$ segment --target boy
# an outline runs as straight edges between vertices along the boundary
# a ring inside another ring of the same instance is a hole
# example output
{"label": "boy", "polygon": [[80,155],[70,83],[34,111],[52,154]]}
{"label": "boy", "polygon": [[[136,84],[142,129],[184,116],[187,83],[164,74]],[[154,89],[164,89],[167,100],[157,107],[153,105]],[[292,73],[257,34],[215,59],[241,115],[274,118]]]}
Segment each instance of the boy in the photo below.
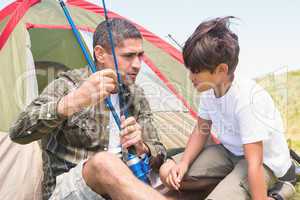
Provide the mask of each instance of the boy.
{"label": "boy", "polygon": [[[234,74],[238,61],[239,50],[238,37],[229,28],[229,20],[234,17],[218,18],[201,23],[192,35],[186,42],[183,51],[184,65],[190,70],[190,78],[195,88],[201,93],[197,125],[190,136],[185,152],[174,157],[174,161],[169,160],[160,168],[160,175],[164,184],[170,188],[183,190],[185,182],[206,179],[207,185],[219,182],[215,188],[206,199],[238,200],[245,199],[267,199],[267,189],[274,184],[277,178],[285,179],[288,175],[295,172],[291,161],[287,144],[284,137],[284,131],[282,119],[269,94],[261,87],[253,81],[245,79],[238,79]],[[211,130],[216,133],[220,144],[205,146],[208,137]]]}

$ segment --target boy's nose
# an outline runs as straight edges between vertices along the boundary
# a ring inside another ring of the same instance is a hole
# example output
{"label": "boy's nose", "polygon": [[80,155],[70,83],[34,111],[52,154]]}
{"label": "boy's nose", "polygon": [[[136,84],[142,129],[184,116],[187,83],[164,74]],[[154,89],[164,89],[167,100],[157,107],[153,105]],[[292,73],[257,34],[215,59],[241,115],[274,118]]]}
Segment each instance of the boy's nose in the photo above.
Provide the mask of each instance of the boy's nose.
{"label": "boy's nose", "polygon": [[189,77],[192,82],[194,82],[194,77],[193,73],[189,72]]}

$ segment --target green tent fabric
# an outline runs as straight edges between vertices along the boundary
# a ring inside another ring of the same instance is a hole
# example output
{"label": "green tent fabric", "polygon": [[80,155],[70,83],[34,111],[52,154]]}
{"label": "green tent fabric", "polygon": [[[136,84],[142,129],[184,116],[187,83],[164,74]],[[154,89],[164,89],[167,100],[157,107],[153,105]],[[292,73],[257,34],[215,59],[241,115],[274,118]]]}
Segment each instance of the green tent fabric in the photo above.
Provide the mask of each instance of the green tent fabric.
{"label": "green tent fabric", "polygon": [[[86,65],[83,55],[72,33],[58,2],[49,0],[39,1],[37,0],[17,1],[16,10],[11,13],[7,12],[7,16],[0,20],[0,27],[3,31],[0,40],[0,64],[2,68],[0,83],[1,100],[0,105],[1,118],[0,123],[0,130],[6,132],[17,115],[36,95],[36,86],[40,92],[44,85],[52,80],[55,73],[50,77],[46,77],[45,73],[54,68],[59,69],[59,66],[64,66],[68,69],[79,68]],[[144,46],[146,54],[141,72],[137,82],[144,88],[154,112],[158,115],[162,112],[168,112],[175,117],[180,117],[189,121],[195,116],[196,100],[192,98],[196,94],[192,87],[187,75],[187,72],[182,63],[181,55],[179,51],[139,25],[137,25],[144,37]],[[73,0],[68,0],[67,5],[74,20],[86,42],[88,43],[84,35],[91,35],[97,24],[103,20],[103,9],[85,1]],[[25,10],[21,8],[31,3],[32,5],[24,14],[14,26],[10,33],[8,38],[3,42],[4,29],[12,23],[9,18],[13,18],[16,15],[21,15]],[[114,13],[110,13],[110,17],[122,17]],[[31,65],[29,59],[33,60]],[[37,64],[43,63],[41,67]]]}
{"label": "green tent fabric", "polygon": [[[80,68],[86,65],[83,55],[73,35],[69,25],[58,2],[53,0],[19,0],[13,2],[0,11],[0,64],[1,68],[0,79],[0,162],[0,199],[40,199],[40,182],[42,178],[41,167],[41,153],[37,142],[23,146],[11,142],[7,134],[10,126],[22,109],[36,97],[48,83],[52,81],[58,72],[76,68]],[[137,79],[137,84],[144,88],[147,97],[154,114],[156,126],[163,143],[169,148],[180,147],[184,146],[195,122],[195,111],[197,100],[192,97],[196,94],[192,87],[183,64],[181,53],[173,47],[161,39],[137,24],[136,25],[144,37],[145,56],[141,71]],[[68,0],[66,3],[86,45],[91,50],[91,36],[97,25],[104,20],[102,8],[83,0]],[[109,17],[122,17],[114,13],[110,12]],[[21,166],[20,171],[15,168]]]}

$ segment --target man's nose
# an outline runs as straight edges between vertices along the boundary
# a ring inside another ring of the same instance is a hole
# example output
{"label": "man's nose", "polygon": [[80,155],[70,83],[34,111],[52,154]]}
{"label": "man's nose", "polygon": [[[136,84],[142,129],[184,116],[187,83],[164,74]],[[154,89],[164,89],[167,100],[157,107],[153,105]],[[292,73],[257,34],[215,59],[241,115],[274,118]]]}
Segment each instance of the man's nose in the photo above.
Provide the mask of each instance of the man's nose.
{"label": "man's nose", "polygon": [[142,58],[138,56],[136,56],[133,61],[132,63],[132,67],[135,69],[139,70],[141,68],[142,62]]}

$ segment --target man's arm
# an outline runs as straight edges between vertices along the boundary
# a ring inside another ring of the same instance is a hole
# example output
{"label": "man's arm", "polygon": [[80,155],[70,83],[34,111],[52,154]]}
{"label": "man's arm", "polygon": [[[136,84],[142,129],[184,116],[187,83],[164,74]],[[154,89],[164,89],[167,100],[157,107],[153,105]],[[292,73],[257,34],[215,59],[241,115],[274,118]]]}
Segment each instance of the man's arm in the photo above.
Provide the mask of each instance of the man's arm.
{"label": "man's arm", "polygon": [[17,120],[10,129],[10,136],[13,141],[22,144],[26,144],[39,139],[52,132],[60,126],[66,118],[88,106],[94,105],[102,101],[114,91],[115,91],[117,79],[114,71],[110,69],[106,69],[95,73],[88,77],[80,87],[71,91],[71,89],[76,87],[72,81],[65,77],[57,79],[48,85],[41,95],[32,102],[19,116]]}
{"label": "man's arm", "polygon": [[151,156],[150,164],[151,164],[152,169],[156,170],[158,171],[160,167],[166,159],[167,155],[166,149],[162,143],[161,143],[156,129],[153,122],[154,121],[153,116],[149,103],[144,94],[142,90],[140,90],[140,94],[137,95],[140,97],[139,104],[140,109],[138,114],[137,121],[141,127],[142,133],[142,138],[145,145],[145,150],[148,151]]}
{"label": "man's arm", "polygon": [[245,157],[248,163],[248,178],[251,194],[252,199],[255,200],[266,200],[267,198],[267,188],[265,180],[264,172],[263,159],[263,145],[262,141],[261,141],[253,143],[245,144],[244,145],[244,151]]}
{"label": "man's arm", "polygon": [[35,99],[31,104],[27,106],[25,110],[20,114],[15,122],[11,127],[9,131],[10,137],[13,141],[22,144],[26,144],[39,139],[50,132],[57,128],[66,119],[57,113],[57,107],[58,103],[63,96],[68,91],[69,87],[66,79],[60,78],[50,83],[40,96]]}

